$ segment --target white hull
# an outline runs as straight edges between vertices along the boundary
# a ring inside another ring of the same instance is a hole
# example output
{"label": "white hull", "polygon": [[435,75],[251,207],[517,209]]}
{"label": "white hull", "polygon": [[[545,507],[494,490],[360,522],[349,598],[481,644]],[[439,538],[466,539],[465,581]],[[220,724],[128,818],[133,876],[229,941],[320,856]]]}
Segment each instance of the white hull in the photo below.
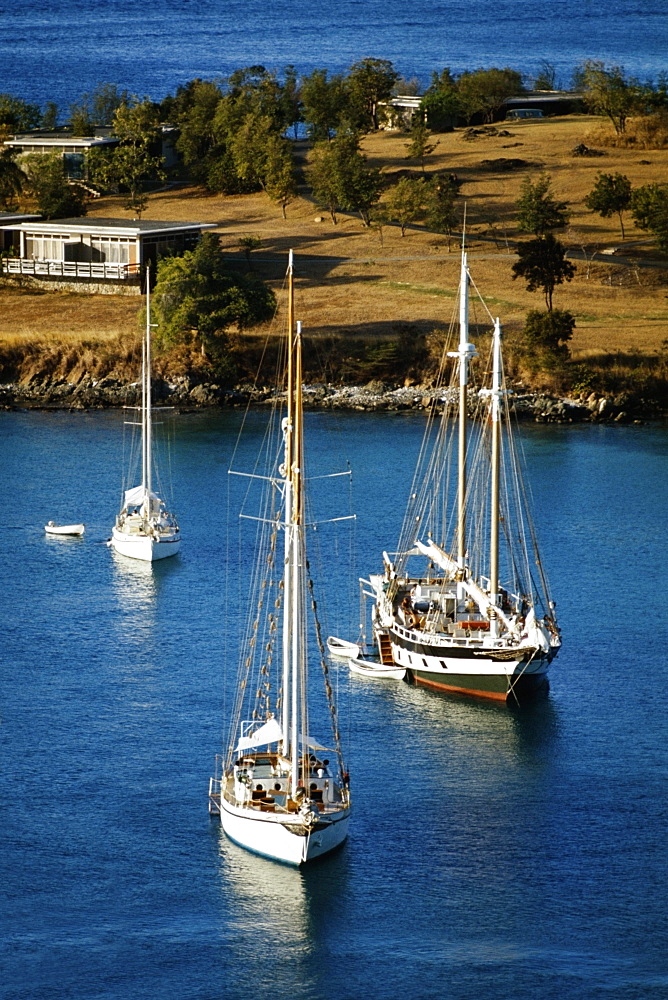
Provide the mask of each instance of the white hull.
{"label": "white hull", "polygon": [[85,533],[85,528],[84,524],[63,525],[59,526],[54,524],[47,524],[45,527],[45,533],[52,535],[76,537],[81,536]]}
{"label": "white hull", "polygon": [[354,657],[359,657],[362,653],[359,645],[330,635],[327,639],[327,647],[330,654],[335,657],[343,659],[348,659]]}
{"label": "white hull", "polygon": [[349,810],[343,810],[317,823],[314,829],[308,830],[300,823],[295,815],[290,816],[256,812],[246,808],[233,806],[223,798],[221,802],[220,816],[223,830],[230,839],[252,852],[286,864],[298,866],[330,852],[343,843],[347,836],[349,820]]}
{"label": "white hull", "polygon": [[148,562],[160,560],[177,554],[180,546],[180,536],[170,536],[157,540],[152,536],[141,534],[129,534],[119,531],[115,526],[112,530],[112,537],[111,544],[115,551],[124,556]]}
{"label": "white hull", "polygon": [[349,660],[349,668],[352,672],[362,676],[370,677],[378,679],[389,679],[402,680],[405,675],[405,669],[402,667],[396,667],[386,666],[380,663],[368,661],[354,657]]}

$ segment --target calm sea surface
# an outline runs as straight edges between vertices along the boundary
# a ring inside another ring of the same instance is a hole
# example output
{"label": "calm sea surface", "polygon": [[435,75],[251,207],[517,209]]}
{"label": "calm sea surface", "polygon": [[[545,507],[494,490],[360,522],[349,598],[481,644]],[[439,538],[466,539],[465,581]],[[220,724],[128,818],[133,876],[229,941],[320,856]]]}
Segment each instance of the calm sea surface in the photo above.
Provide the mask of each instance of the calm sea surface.
{"label": "calm sea surface", "polygon": [[[0,996],[5,1000],[358,1000],[433,1000],[657,1000],[668,997],[668,878],[666,868],[668,693],[665,526],[668,521],[668,431],[661,427],[526,427],[524,434],[540,533],[564,632],[564,648],[553,665],[550,698],[522,711],[434,695],[399,683],[336,675],[355,801],[350,838],[342,851],[302,873],[254,857],[226,841],[207,813],[206,792],[214,754],[220,747],[236,660],[226,666],[225,635],[233,651],[241,609],[233,593],[246,589],[251,553],[236,544],[237,518],[227,502],[227,470],[241,416],[237,413],[182,415],[175,420],[171,473],[184,539],[181,555],[151,569],[114,556],[106,545],[121,485],[122,414],[0,413],[3,483],[0,518],[1,659],[0,788]],[[395,543],[424,418],[416,416],[308,414],[307,431],[315,471],[354,469],[350,497],[345,479],[323,481],[314,505],[324,517],[356,509],[358,520],[317,531],[323,558],[312,557],[328,629],[354,637],[358,620],[355,577],[379,569],[381,551]],[[87,522],[83,540],[47,540],[42,527],[48,519]],[[247,445],[235,456],[235,469],[250,468],[265,415],[251,414]]]}
{"label": "calm sea surface", "polygon": [[53,99],[65,112],[71,102],[103,80],[115,83],[135,93],[159,99],[194,77],[216,78],[242,66],[260,64],[277,69],[293,63],[301,73],[320,66],[339,72],[365,56],[390,59],[406,78],[416,75],[426,84],[432,71],[448,66],[457,71],[493,66],[510,66],[533,78],[544,59],[555,65],[559,84],[568,85],[574,66],[588,57],[624,65],[630,73],[653,78],[667,68],[668,22],[665,0],[476,0],[342,0],[335,4],[320,0],[298,4],[285,0],[140,0],[130,4],[96,0],[25,0],[19,4],[3,3],[0,12],[1,89],[42,104]]}

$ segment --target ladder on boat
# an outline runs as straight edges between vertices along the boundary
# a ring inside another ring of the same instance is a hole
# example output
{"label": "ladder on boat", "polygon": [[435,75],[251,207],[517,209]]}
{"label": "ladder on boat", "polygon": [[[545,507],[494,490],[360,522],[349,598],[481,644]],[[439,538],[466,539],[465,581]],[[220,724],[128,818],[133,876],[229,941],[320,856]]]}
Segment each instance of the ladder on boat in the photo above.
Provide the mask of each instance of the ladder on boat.
{"label": "ladder on boat", "polygon": [[388,632],[378,632],[377,634],[379,649],[381,663],[385,666],[393,666],[394,664],[391,642]]}

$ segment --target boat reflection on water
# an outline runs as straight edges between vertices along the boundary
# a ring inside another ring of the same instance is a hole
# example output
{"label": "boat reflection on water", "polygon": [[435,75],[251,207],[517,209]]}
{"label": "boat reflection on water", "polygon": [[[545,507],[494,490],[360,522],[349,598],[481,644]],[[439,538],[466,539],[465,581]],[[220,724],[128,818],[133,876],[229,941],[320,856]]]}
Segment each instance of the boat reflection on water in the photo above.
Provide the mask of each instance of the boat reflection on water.
{"label": "boat reflection on water", "polygon": [[140,619],[147,612],[155,607],[159,580],[151,563],[137,560],[130,560],[120,555],[112,548],[111,553],[113,568],[112,582],[114,594],[121,610]]}
{"label": "boat reflection on water", "polygon": [[346,845],[303,868],[284,865],[251,853],[228,839],[222,829],[216,831],[219,862],[218,871],[225,914],[223,943],[226,964],[235,969],[234,990],[224,989],[227,1000],[239,997],[258,996],[290,997],[294,1000],[304,1000],[331,995],[331,968],[327,974],[322,965],[322,942],[327,939],[326,931],[331,922],[340,920],[344,910],[348,878],[348,849]]}
{"label": "boat reflection on water", "polygon": [[262,995],[270,983],[273,996],[316,996],[316,982],[312,975],[310,958],[313,947],[309,926],[306,880],[302,871],[252,854],[230,841],[221,829],[219,836],[220,880],[228,913],[224,922],[226,936],[225,949],[231,953],[229,961],[235,971],[237,996]]}

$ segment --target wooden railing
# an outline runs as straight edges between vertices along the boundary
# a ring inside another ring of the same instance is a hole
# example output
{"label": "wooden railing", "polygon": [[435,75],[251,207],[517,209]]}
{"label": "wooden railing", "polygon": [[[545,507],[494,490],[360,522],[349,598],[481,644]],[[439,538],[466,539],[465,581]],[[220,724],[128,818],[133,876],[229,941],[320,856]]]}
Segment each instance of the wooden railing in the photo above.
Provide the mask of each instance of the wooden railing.
{"label": "wooden railing", "polygon": [[138,277],[140,273],[139,265],[133,264],[30,260],[18,258],[1,258],[2,272],[6,274],[27,275],[39,277],[52,277],[97,279],[121,281],[127,281]]}

